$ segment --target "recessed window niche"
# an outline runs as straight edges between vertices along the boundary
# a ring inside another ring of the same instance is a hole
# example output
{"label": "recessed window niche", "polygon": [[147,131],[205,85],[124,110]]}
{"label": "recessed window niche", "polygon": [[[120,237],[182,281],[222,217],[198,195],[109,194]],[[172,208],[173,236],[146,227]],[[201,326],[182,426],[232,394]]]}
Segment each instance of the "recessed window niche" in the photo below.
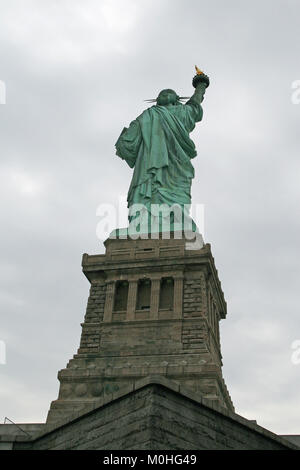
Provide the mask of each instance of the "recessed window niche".
{"label": "recessed window niche", "polygon": [[150,310],[151,289],[151,280],[149,279],[144,279],[139,281],[138,286],[137,299],[136,310]]}
{"label": "recessed window niche", "polygon": [[174,305],[174,282],[173,278],[162,278],[161,281],[160,286],[160,290],[159,309],[162,310],[172,310]]}
{"label": "recessed window niche", "polygon": [[115,292],[114,307],[113,311],[116,312],[120,312],[125,311],[127,310],[128,292],[128,285],[129,287],[128,281],[117,281],[116,286]]}

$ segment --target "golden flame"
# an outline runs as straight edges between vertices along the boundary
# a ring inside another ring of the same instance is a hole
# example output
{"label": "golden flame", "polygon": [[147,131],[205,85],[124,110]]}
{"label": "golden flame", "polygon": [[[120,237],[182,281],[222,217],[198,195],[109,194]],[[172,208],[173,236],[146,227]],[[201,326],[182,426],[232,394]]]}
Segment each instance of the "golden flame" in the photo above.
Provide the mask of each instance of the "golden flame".
{"label": "golden flame", "polygon": [[195,67],[197,75],[204,75],[204,72],[202,71],[195,65]]}

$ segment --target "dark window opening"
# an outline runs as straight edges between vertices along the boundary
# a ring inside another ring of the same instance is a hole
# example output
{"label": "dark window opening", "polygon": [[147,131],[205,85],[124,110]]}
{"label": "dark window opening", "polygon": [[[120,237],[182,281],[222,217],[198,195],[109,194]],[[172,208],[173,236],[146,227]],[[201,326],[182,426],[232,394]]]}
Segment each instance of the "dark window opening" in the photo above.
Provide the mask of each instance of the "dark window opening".
{"label": "dark window opening", "polygon": [[174,296],[174,282],[173,278],[162,278],[160,286],[160,290],[159,309],[173,310]]}
{"label": "dark window opening", "polygon": [[149,310],[150,308],[151,288],[151,282],[148,278],[144,280],[140,280],[138,284],[137,302],[136,309],[139,310]]}
{"label": "dark window opening", "polygon": [[128,285],[129,287],[128,281],[117,281],[115,293],[114,306],[114,311],[125,311],[127,310],[128,290]]}

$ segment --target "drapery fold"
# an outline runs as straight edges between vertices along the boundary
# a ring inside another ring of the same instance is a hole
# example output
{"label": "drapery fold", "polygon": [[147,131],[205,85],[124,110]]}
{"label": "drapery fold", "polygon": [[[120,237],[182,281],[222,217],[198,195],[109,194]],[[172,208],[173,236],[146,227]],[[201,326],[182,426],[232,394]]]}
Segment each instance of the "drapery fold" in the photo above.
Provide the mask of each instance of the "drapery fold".
{"label": "drapery fold", "polygon": [[116,144],[116,152],[118,156],[125,160],[134,171],[128,194],[128,208],[134,204],[143,204],[147,207],[151,204],[191,204],[191,181],[194,176],[194,169],[190,160],[197,155],[194,143],[188,135],[195,128],[195,123],[201,120],[203,113],[201,105],[190,101],[186,105],[180,104],[172,106],[153,106],[145,111],[135,120],[130,124],[129,128],[124,128]]}

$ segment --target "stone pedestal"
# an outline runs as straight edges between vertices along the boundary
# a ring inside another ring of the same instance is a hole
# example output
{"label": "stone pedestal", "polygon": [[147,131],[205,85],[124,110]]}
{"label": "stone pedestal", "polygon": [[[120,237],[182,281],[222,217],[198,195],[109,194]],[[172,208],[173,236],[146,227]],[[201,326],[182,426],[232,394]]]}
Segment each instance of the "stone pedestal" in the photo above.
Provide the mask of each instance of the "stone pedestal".
{"label": "stone pedestal", "polygon": [[187,249],[186,239],[141,239],[135,240],[108,239],[105,243],[106,255],[83,255],[83,272],[91,283],[90,294],[82,330],[80,347],[65,369],[59,372],[60,389],[58,399],[51,404],[47,422],[53,422],[102,397],[113,393],[151,374],[164,376],[189,388],[204,398],[214,401],[233,412],[233,406],[221,373],[222,360],[220,349],[219,320],[226,318],[226,305],[209,243],[196,250]]}

